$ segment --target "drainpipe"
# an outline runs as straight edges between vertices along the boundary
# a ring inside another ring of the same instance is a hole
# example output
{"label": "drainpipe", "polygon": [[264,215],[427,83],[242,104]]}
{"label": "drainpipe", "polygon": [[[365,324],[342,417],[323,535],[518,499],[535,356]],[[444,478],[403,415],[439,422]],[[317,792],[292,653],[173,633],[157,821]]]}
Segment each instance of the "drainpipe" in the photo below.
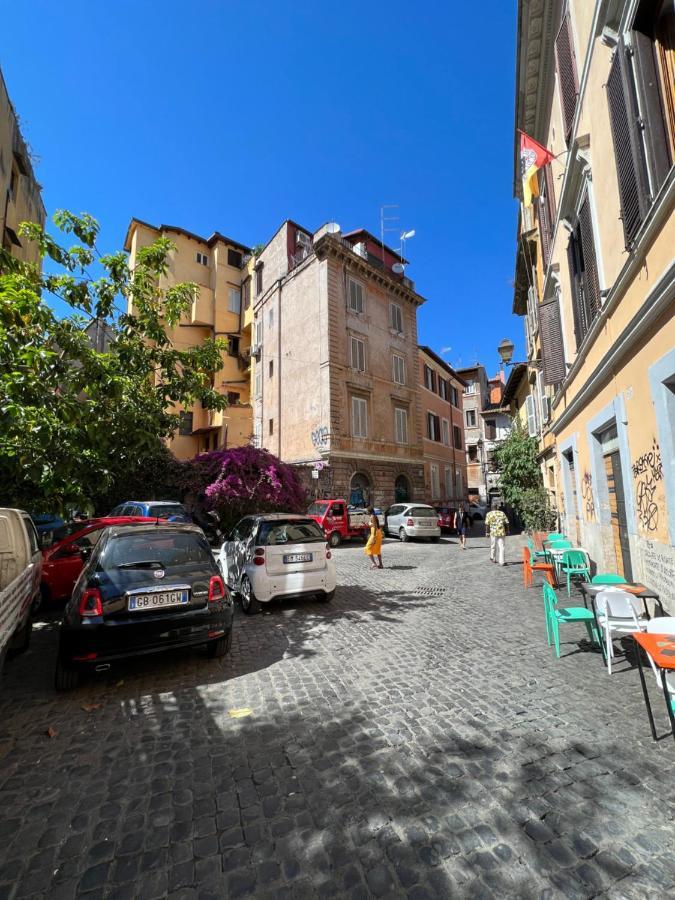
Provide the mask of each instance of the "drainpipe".
{"label": "drainpipe", "polygon": [[281,378],[282,373],[281,368],[281,315],[282,279],[280,278],[278,282],[278,313],[277,317],[278,339],[277,343],[278,349],[278,372],[277,376],[278,390],[278,451],[277,456],[281,459],[281,388],[282,383]]}

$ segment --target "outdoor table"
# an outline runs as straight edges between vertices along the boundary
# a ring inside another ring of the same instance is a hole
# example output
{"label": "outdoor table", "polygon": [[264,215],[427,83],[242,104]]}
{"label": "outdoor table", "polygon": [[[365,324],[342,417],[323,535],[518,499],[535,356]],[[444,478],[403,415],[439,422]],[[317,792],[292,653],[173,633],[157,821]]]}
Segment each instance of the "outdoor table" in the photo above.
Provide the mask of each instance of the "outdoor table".
{"label": "outdoor table", "polygon": [[588,608],[588,599],[591,600],[594,612],[595,612],[595,597],[602,591],[610,589],[618,589],[623,590],[643,601],[646,618],[651,618],[647,605],[647,600],[652,599],[658,607],[659,613],[662,617],[664,614],[664,609],[658,593],[641,583],[589,583],[581,582],[580,587],[586,608]]}
{"label": "outdoor table", "polygon": [[638,645],[637,653],[639,673],[653,739],[657,740],[656,730],[641,658],[640,648],[644,649],[651,656],[660,672],[661,676],[661,682],[668,713],[672,735],[675,740],[675,719],[666,678],[666,671],[675,671],[675,636],[652,633],[634,633],[633,637]]}
{"label": "outdoor table", "polygon": [[546,546],[550,542],[544,541],[543,543],[544,549],[554,566],[556,582],[559,586],[559,567],[562,561],[562,557],[564,553],[572,551],[578,551],[584,553],[588,559],[587,551],[583,548],[579,547],[572,547],[561,549],[552,549]]}

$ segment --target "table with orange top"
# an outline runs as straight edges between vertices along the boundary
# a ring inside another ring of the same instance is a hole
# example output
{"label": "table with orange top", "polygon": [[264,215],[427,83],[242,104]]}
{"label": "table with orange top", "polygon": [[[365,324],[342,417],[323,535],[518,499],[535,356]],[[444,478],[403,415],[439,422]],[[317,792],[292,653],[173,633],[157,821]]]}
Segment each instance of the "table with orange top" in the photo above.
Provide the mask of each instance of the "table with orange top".
{"label": "table with orange top", "polygon": [[633,633],[633,638],[639,646],[637,654],[639,673],[653,739],[657,740],[656,730],[641,659],[640,648],[644,649],[651,657],[660,672],[662,688],[666,703],[672,734],[675,740],[675,716],[666,679],[666,672],[671,671],[675,672],[675,636],[655,633]]}
{"label": "table with orange top", "polygon": [[643,601],[645,613],[648,619],[650,616],[646,601],[649,599],[653,600],[658,607],[660,615],[664,616],[664,609],[658,593],[642,583],[588,583],[580,582],[580,589],[586,606],[588,609],[588,599],[592,600],[593,606],[596,595],[602,591],[614,589],[624,590],[638,599]]}

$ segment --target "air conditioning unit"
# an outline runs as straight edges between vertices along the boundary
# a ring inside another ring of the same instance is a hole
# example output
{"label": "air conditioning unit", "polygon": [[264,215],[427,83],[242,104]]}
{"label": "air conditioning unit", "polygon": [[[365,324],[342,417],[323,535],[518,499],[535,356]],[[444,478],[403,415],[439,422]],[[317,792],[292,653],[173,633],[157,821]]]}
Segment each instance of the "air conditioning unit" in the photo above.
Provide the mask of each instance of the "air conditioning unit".
{"label": "air conditioning unit", "polygon": [[367,258],[367,252],[366,245],[363,241],[358,243],[354,244],[352,248],[355,253],[365,259]]}
{"label": "air conditioning unit", "polygon": [[311,246],[311,237],[304,232],[298,231],[296,234],[296,244],[302,247],[309,249]]}
{"label": "air conditioning unit", "polygon": [[251,356],[255,359],[259,361],[261,357],[262,353],[262,346],[259,344],[253,344],[250,350]]}

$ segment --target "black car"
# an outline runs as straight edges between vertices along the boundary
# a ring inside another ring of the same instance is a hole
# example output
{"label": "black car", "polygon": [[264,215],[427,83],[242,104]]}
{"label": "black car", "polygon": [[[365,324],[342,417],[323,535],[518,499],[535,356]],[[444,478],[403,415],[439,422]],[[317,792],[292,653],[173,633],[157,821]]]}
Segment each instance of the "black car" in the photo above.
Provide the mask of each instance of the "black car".
{"label": "black car", "polygon": [[211,657],[223,657],[230,649],[233,614],[232,601],[204,534],[197,526],[180,524],[145,525],[112,526],[102,533],[76,583],[62,621],[55,681],[57,690],[69,690],[76,686],[82,669],[108,669],[111,663],[125,657],[152,653],[172,648],[206,644]]}

